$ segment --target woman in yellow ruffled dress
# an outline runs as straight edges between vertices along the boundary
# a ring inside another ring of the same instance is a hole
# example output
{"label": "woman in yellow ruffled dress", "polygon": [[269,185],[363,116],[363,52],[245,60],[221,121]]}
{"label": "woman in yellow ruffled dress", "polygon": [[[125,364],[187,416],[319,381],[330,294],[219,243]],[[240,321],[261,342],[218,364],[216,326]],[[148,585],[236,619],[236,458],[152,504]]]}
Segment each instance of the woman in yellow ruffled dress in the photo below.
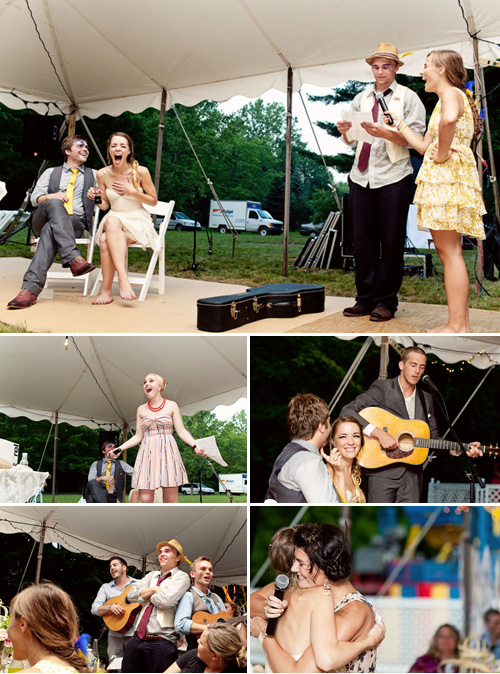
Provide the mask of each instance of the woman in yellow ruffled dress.
{"label": "woman in yellow ruffled dress", "polygon": [[470,332],[469,313],[469,278],[462,252],[461,235],[481,239],[485,238],[482,216],[485,212],[476,165],[470,146],[473,138],[481,133],[481,121],[474,103],[465,93],[466,73],[461,56],[456,52],[449,50],[436,50],[428,54],[422,74],[426,91],[436,93],[439,100],[432,114],[427,132],[423,138],[411,130],[404,122],[393,115],[395,127],[412,147],[425,156],[416,181],[417,185],[414,202],[417,207],[417,227],[421,230],[430,230],[436,249],[444,266],[444,279],[449,311],[448,323],[433,329],[429,332]]}

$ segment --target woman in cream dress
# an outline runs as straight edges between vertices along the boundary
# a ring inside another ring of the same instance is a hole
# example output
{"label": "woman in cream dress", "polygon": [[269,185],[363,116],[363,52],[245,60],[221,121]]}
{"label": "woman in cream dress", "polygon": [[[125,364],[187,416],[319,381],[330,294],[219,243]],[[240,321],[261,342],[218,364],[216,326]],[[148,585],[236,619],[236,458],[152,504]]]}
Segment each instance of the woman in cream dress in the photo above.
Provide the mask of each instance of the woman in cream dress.
{"label": "woman in cream dress", "polygon": [[127,264],[127,248],[129,244],[138,243],[144,249],[151,248],[156,252],[160,247],[159,237],[154,228],[151,216],[143,204],[153,206],[157,205],[157,195],[148,168],[138,165],[133,155],[134,150],[132,138],[123,132],[116,132],[108,139],[107,152],[110,165],[97,172],[98,189],[93,192],[101,195],[102,203],[98,206],[103,210],[110,209],[101,222],[96,235],[100,250],[103,283],[100,295],[92,303],[97,306],[113,302],[112,285],[115,273],[117,272],[120,296],[124,300],[135,300],[136,296],[128,279]]}

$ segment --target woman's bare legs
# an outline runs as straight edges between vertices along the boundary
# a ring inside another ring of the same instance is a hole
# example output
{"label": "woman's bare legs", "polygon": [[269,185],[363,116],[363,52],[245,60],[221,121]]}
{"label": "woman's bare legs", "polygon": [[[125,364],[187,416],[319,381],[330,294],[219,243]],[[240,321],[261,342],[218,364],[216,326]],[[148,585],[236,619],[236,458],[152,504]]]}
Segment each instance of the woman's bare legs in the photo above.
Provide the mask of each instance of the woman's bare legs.
{"label": "woman's bare legs", "polygon": [[154,499],[154,490],[144,489],[139,489],[139,503],[153,503]]}
{"label": "woman's bare legs", "polygon": [[113,301],[112,290],[112,285],[115,272],[115,268],[112,260],[107,242],[106,234],[104,231],[99,238],[100,259],[101,261],[101,268],[103,279],[102,287],[100,295],[91,303],[95,305],[102,305],[111,303]]}
{"label": "woman's bare legs", "polygon": [[444,267],[444,279],[449,311],[448,323],[433,329],[428,332],[441,332],[466,333],[471,331],[469,319],[469,278],[462,252],[461,235],[455,231],[445,231],[431,230],[433,239],[436,249]]}
{"label": "woman's bare legs", "polygon": [[162,487],[163,495],[163,503],[178,503],[178,487],[177,486],[173,487]]}
{"label": "woman's bare legs", "polygon": [[112,263],[117,273],[120,292],[120,297],[125,300],[135,300],[136,296],[128,279],[128,271],[126,266],[128,241],[122,227],[121,221],[115,217],[108,217],[104,224],[104,231],[106,235],[106,241]]}

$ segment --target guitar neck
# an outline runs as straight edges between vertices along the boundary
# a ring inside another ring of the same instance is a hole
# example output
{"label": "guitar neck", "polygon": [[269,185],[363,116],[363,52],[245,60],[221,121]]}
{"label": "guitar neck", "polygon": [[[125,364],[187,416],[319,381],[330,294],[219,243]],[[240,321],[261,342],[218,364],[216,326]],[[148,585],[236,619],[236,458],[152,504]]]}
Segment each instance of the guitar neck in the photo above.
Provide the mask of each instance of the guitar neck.
{"label": "guitar neck", "polygon": [[[459,442],[445,440],[443,439],[437,439],[415,438],[415,446],[420,447],[431,449],[441,450],[446,451],[463,451],[462,446]],[[480,449],[485,453],[489,450],[484,446],[480,446]],[[468,447],[468,443],[463,443],[466,448]]]}

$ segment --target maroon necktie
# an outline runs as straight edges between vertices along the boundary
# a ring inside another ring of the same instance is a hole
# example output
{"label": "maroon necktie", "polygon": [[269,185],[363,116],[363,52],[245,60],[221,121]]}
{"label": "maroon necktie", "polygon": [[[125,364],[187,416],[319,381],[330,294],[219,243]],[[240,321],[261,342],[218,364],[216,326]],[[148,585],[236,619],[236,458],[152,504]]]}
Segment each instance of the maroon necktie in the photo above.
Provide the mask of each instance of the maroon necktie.
{"label": "maroon necktie", "polygon": [[[150,604],[145,610],[138,627],[137,632],[138,638],[142,639],[146,636],[147,632],[147,625],[154,606],[151,602]],[[157,586],[159,586],[163,580],[171,576],[171,572],[168,572],[164,577],[160,576],[158,579]]]}
{"label": "maroon necktie", "polygon": [[[362,172],[365,171],[368,166],[369,158],[371,147],[371,143],[364,142],[359,156],[358,163],[358,170]],[[378,117],[378,113],[379,103],[377,98],[374,94],[374,104],[372,110],[372,117],[374,122],[377,122]],[[384,97],[390,93],[392,89],[388,89],[383,92]]]}

